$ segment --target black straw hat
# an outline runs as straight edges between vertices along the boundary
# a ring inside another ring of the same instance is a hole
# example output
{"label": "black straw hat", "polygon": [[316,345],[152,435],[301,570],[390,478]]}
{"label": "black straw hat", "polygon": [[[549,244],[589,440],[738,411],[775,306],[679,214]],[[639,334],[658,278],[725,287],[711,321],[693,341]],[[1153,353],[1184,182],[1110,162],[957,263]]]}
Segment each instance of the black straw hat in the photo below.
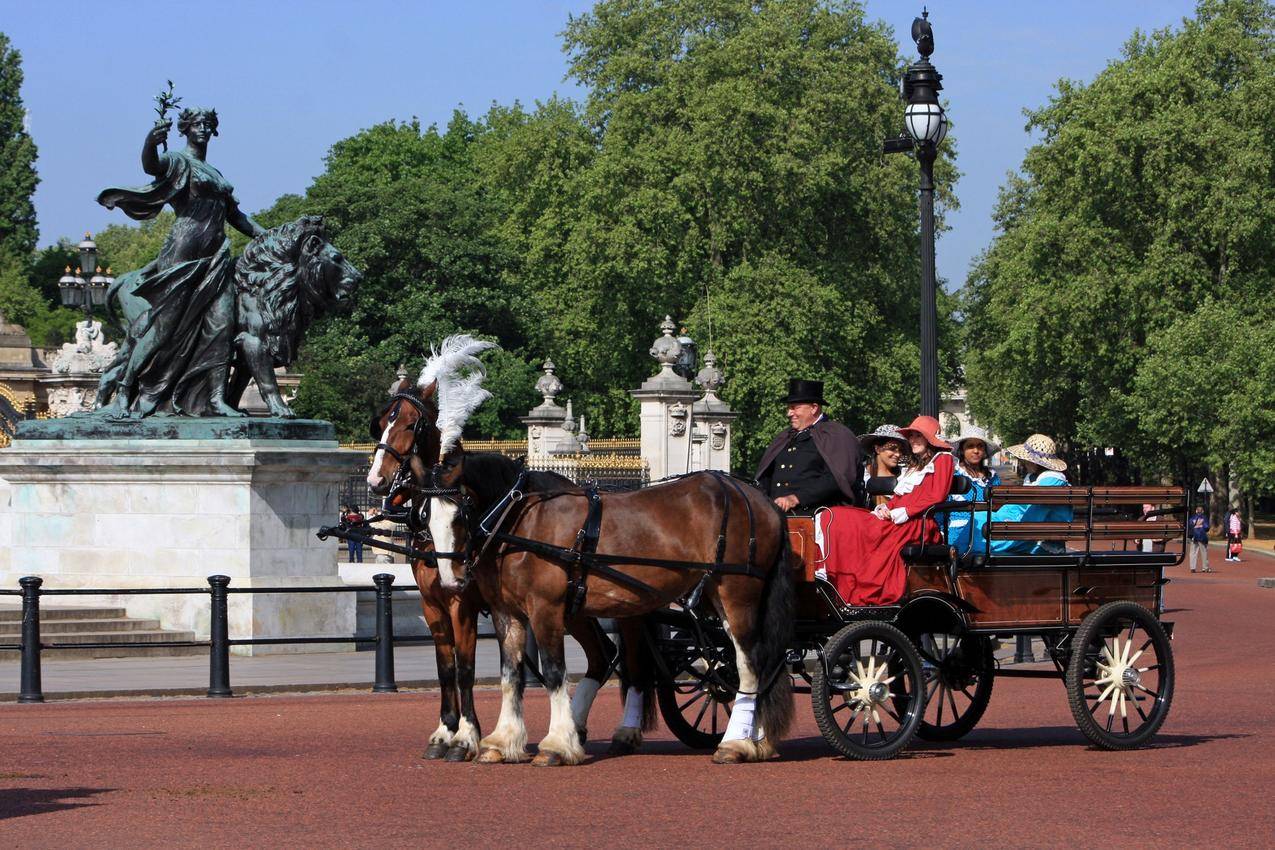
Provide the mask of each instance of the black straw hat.
{"label": "black straw hat", "polygon": [[782,401],[787,404],[810,403],[824,405],[823,390],[823,382],[814,380],[790,379],[787,396]]}

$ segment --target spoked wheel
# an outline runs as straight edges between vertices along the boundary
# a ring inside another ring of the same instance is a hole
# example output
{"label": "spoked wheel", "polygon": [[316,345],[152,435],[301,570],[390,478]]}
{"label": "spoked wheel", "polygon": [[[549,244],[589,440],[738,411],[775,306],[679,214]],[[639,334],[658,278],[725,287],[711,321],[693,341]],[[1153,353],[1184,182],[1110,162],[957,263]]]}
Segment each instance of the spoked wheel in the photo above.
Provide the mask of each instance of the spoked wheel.
{"label": "spoked wheel", "polygon": [[926,691],[925,710],[917,731],[918,737],[928,741],[955,741],[968,733],[977,725],[989,704],[994,678],[994,660],[992,643],[987,637],[965,634],[922,633],[915,643],[922,660]]}
{"label": "spoked wheel", "polygon": [[817,666],[812,679],[812,704],[816,721],[824,737],[834,748],[847,757],[864,760],[881,760],[893,757],[909,743],[922,719],[925,696],[921,659],[912,643],[903,632],[890,624],[878,622],[861,622],[848,625],[835,634],[824,647],[824,663]]}
{"label": "spoked wheel", "polygon": [[719,622],[701,621],[703,644],[692,626],[662,625],[654,643],[668,669],[671,678],[661,677],[656,687],[657,701],[666,726],[684,744],[694,749],[713,750],[719,744],[725,732],[738,686],[738,674],[733,644]]}
{"label": "spoked wheel", "polygon": [[1158,620],[1149,610],[1133,602],[1113,602],[1102,606],[1084,619],[1074,639],[1066,676],[1066,683],[1071,710],[1081,732],[1099,748],[1114,750],[1137,748],[1153,736],[1166,719],[1173,695],[1174,675],[1172,653],[1167,635]]}

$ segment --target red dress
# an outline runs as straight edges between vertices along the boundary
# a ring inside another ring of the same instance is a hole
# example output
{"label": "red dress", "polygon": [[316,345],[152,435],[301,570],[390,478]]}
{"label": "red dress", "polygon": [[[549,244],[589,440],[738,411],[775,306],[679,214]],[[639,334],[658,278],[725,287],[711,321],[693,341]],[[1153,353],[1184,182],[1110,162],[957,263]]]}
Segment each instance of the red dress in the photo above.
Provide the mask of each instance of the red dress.
{"label": "red dress", "polygon": [[902,509],[908,518],[900,523],[879,518],[869,511],[854,507],[836,507],[820,512],[817,519],[823,542],[824,567],[829,578],[847,603],[854,606],[891,604],[901,598],[906,588],[906,567],[901,558],[901,550],[907,543],[939,543],[942,539],[938,525],[931,519],[925,520],[922,529],[920,516],[926,509],[948,499],[955,463],[951,454],[944,452],[936,455],[925,469],[923,477],[906,493],[892,497],[887,505],[891,510]]}

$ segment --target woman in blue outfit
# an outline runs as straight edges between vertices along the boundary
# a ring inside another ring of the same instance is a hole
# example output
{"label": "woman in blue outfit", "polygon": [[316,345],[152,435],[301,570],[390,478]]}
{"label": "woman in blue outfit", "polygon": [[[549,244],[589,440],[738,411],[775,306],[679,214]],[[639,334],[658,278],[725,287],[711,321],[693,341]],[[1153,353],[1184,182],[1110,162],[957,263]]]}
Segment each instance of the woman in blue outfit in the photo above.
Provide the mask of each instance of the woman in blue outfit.
{"label": "woman in blue outfit", "polygon": [[[955,475],[969,479],[972,485],[965,494],[953,495],[949,499],[956,501],[985,501],[988,487],[1001,484],[998,474],[989,467],[989,458],[1001,448],[991,441],[986,431],[978,426],[967,426],[955,442],[954,453],[956,460]],[[948,514],[947,541],[962,556],[970,551],[973,521],[972,512],[956,511]]]}
{"label": "woman in blue outfit", "polygon": [[[1022,444],[1008,447],[1004,452],[1019,461],[1023,476],[1023,485],[1037,487],[1070,486],[1064,473],[1068,465],[1058,454],[1055,442],[1044,434],[1034,434]],[[1005,504],[990,515],[990,522],[1070,522],[1073,518],[1072,508],[1065,505]],[[1065,541],[998,540],[991,543],[990,550],[992,554],[1058,554],[1066,551]],[[988,516],[986,512],[976,512],[974,520],[974,551],[986,551],[985,526]]]}

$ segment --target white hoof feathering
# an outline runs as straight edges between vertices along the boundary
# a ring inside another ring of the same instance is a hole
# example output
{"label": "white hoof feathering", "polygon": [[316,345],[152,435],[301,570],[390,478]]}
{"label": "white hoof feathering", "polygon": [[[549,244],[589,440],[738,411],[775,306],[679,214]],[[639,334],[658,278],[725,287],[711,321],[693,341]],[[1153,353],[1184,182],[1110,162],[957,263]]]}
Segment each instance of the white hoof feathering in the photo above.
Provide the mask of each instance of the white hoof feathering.
{"label": "white hoof feathering", "polygon": [[773,749],[766,745],[764,753],[762,745],[750,738],[742,739],[723,740],[718,746],[718,751],[726,750],[738,753],[744,761],[751,762],[763,761]]}
{"label": "white hoof feathering", "polygon": [[444,723],[440,722],[438,727],[429,738],[429,743],[433,744],[437,743],[449,746],[452,744],[455,733],[448,729]]}
{"label": "white hoof feathering", "polygon": [[584,761],[585,754],[577,733],[575,721],[572,716],[570,699],[565,684],[550,694],[551,711],[550,730],[538,747],[540,752],[554,752],[561,756],[564,764],[575,765]]}
{"label": "white hoof feathering", "polygon": [[470,723],[467,718],[462,717],[459,723],[457,731],[453,737],[451,743],[452,746],[460,745],[473,752],[477,752],[479,745],[478,729]]}

